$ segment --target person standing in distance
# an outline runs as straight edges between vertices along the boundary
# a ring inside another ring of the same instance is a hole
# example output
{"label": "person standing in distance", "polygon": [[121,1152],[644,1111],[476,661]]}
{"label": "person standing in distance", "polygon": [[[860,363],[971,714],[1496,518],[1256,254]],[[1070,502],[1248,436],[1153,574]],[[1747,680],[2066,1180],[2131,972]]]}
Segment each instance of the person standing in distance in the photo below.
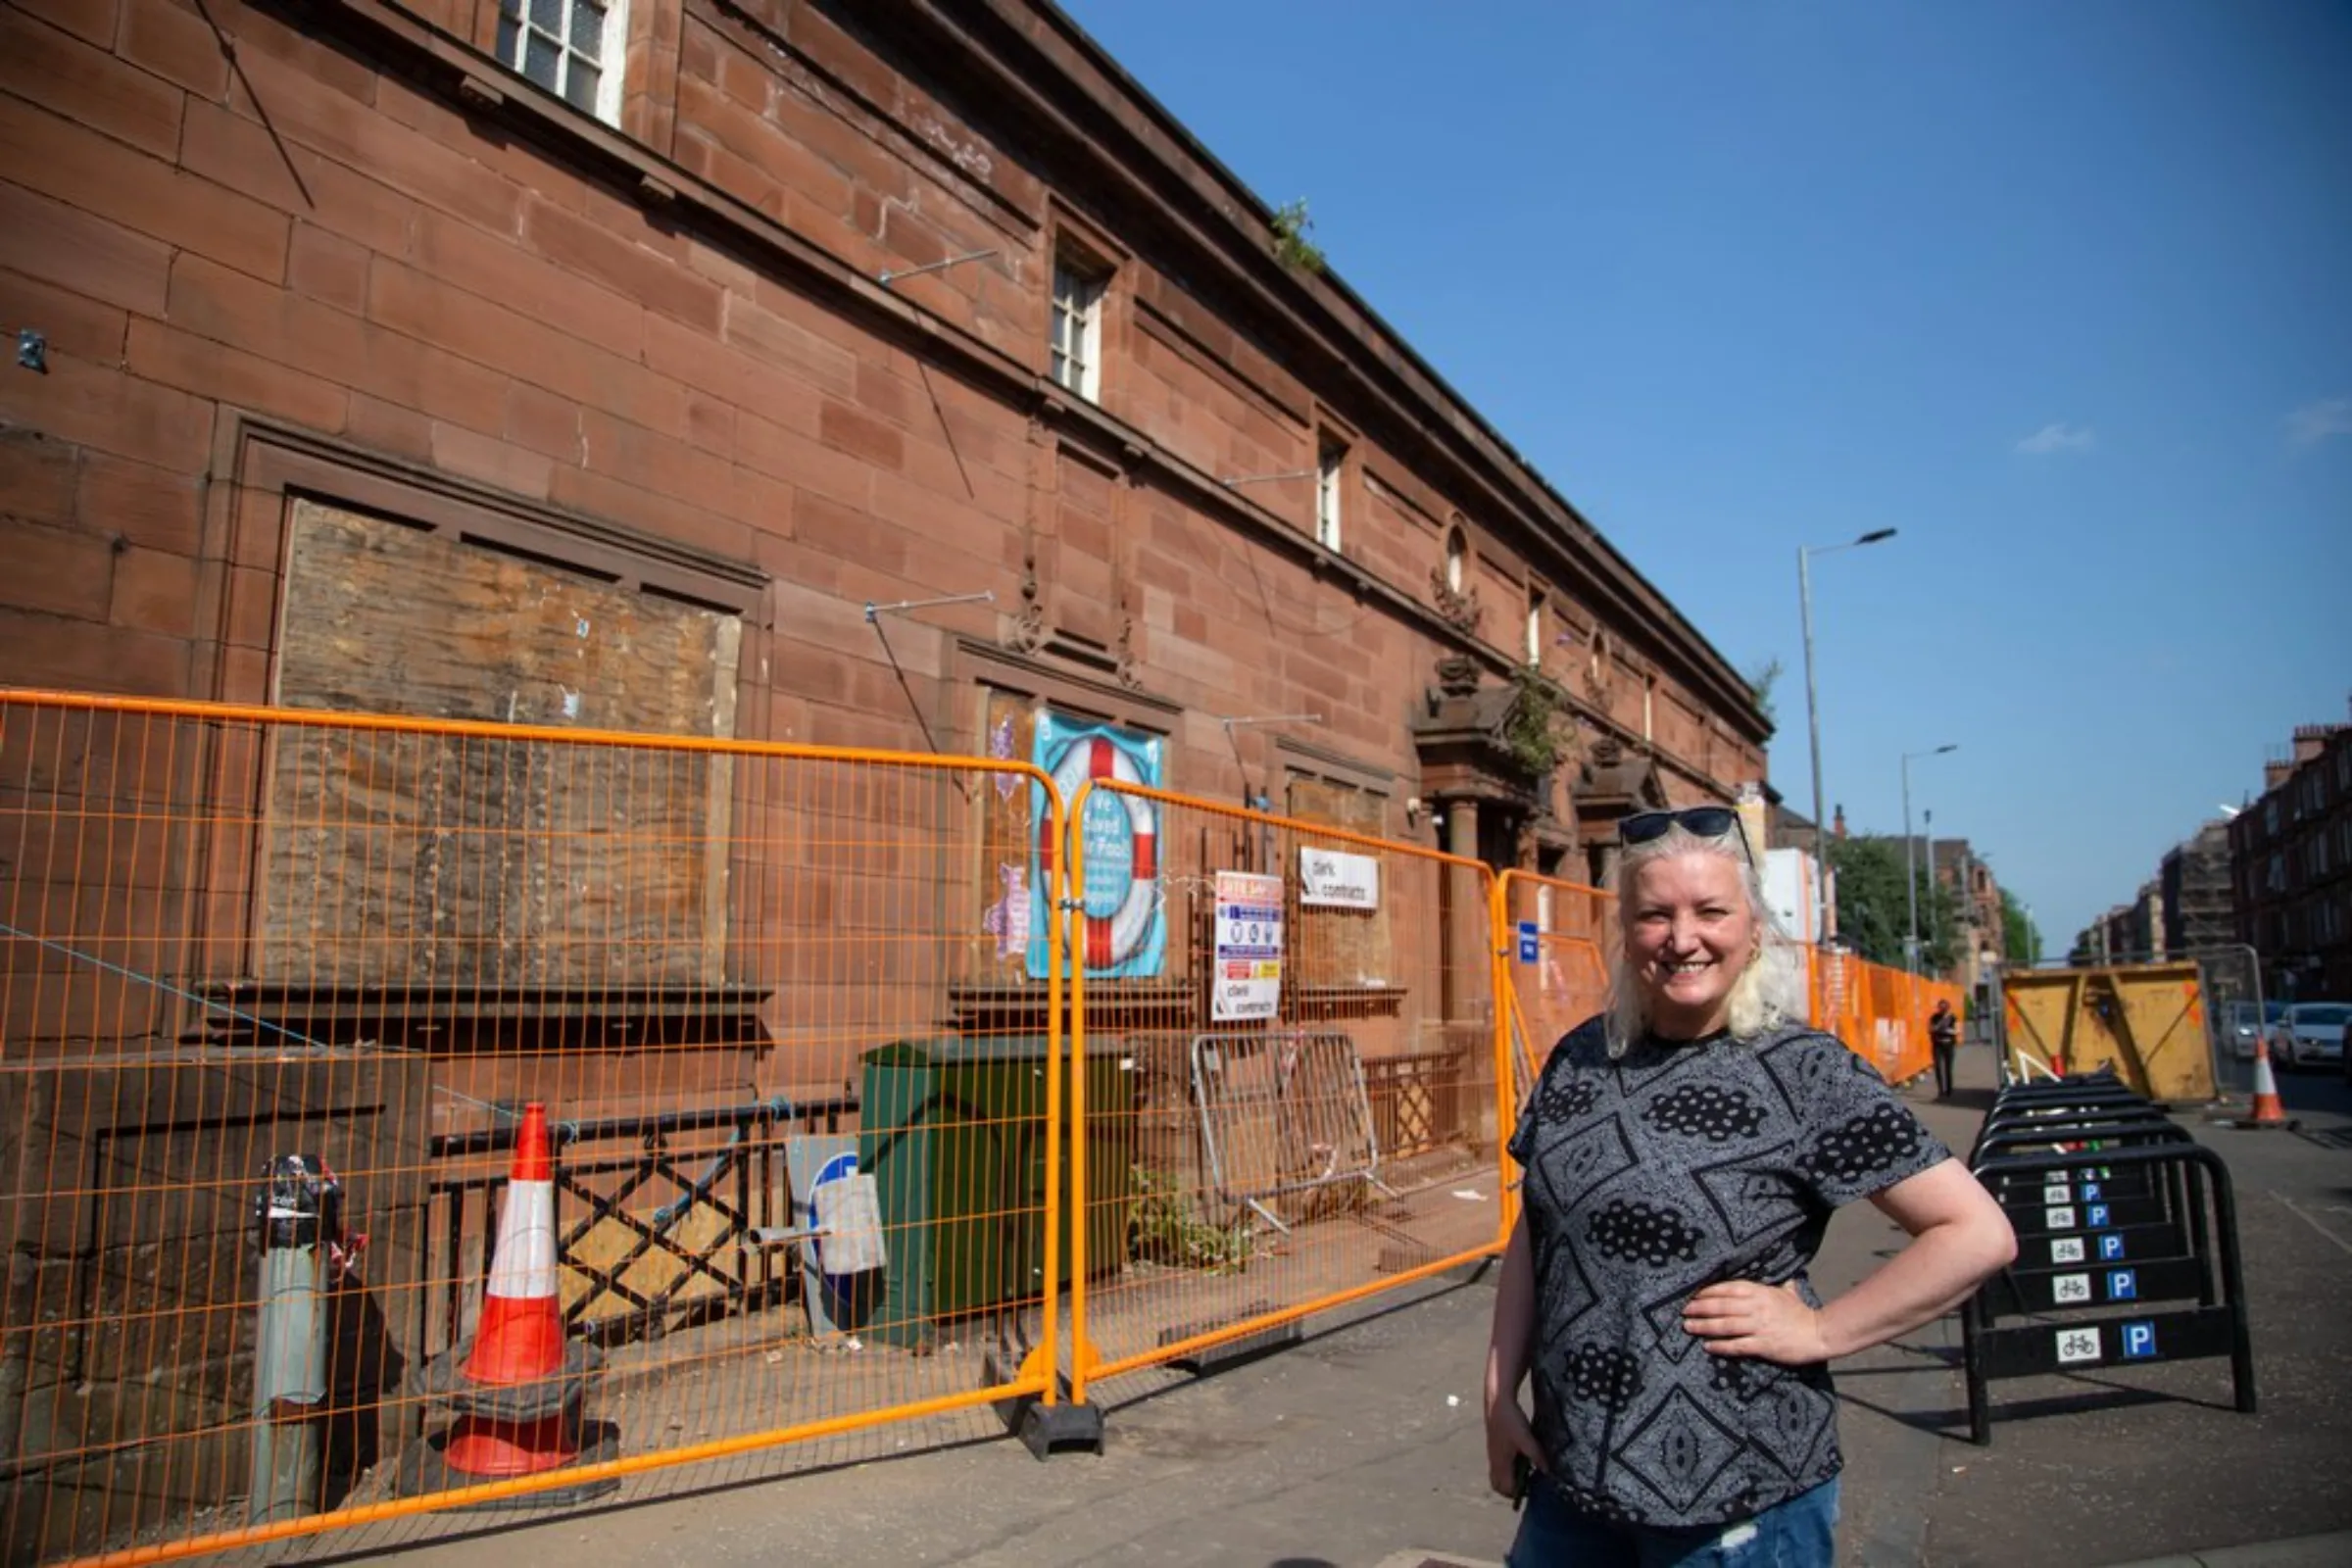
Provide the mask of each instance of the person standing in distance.
{"label": "person standing in distance", "polygon": [[[1697,1561],[1814,1568],[1834,1562],[1839,1454],[1828,1363],[1934,1320],[2015,1256],[2015,1235],[1995,1201],[1857,1054],[1802,1022],[1792,956],[1771,919],[1736,812],[1705,807],[1627,817],[1616,878],[1620,927],[1609,1010],[1563,1036],[1542,1071],[1508,1147],[1524,1171],[1523,1207],[1504,1251],[1488,1355],[1485,1409],[1491,1486],[1510,1495],[1530,1470],[1511,1568],[1655,1568]],[[1860,1284],[1825,1305],[1805,1275],[1835,1207],[1867,1197],[1912,1239]],[[1533,1420],[1520,1393],[1533,1374]]]}
{"label": "person standing in distance", "polygon": [[1937,1100],[1949,1099],[1954,1090],[1954,1067],[1959,1020],[1948,1000],[1938,998],[1929,1023]]}

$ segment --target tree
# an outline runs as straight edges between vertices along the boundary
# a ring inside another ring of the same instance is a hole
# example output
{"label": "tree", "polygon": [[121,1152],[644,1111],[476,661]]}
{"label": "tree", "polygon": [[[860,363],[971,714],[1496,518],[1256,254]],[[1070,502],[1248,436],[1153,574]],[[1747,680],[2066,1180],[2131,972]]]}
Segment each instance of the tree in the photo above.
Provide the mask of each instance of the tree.
{"label": "tree", "polygon": [[[1903,963],[1910,909],[1904,887],[1903,850],[1900,839],[1869,838],[1828,839],[1827,858],[1836,875],[1838,930],[1843,940],[1869,961],[1899,968]],[[1947,889],[1931,884],[1925,865],[1913,867],[1916,880],[1924,969],[1935,974],[1952,967],[1955,937],[1959,929],[1955,901]]]}
{"label": "tree", "polygon": [[2041,936],[2034,922],[2006,889],[2000,891],[2003,947],[2006,962],[2013,967],[2028,967],[2039,962],[2041,951]]}

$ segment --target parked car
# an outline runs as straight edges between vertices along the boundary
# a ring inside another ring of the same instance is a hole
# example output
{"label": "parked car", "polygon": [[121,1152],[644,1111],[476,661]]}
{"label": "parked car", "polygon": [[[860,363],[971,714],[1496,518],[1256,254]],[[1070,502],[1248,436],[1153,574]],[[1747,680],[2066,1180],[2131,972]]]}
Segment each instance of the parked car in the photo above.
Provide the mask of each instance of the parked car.
{"label": "parked car", "polygon": [[2248,1001],[2234,1001],[2226,1004],[2223,1021],[2223,1038],[2236,1060],[2250,1061],[2254,1055],[2256,1043],[2264,1035],[2264,1026],[2278,1023],[2284,1017],[2285,1004],[2278,1002],[2262,1003],[2258,1013],[2256,1003]]}
{"label": "parked car", "polygon": [[2344,1037],[2347,1023],[2352,1021],[2352,1004],[2325,1002],[2289,1004],[2282,1018],[2271,1027],[2270,1054],[2276,1063],[2292,1069],[2314,1062],[2340,1062],[2344,1056]]}

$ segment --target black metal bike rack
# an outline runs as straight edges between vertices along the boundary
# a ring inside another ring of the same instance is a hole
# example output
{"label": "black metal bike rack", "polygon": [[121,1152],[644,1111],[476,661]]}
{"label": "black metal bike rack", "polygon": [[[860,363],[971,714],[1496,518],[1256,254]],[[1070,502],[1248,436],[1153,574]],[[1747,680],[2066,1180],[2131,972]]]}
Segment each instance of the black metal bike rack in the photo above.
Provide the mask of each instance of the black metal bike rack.
{"label": "black metal bike rack", "polygon": [[2235,1408],[2252,1414],[2257,1398],[2231,1182],[2226,1163],[2136,1095],[2116,1096],[2112,1080],[2092,1078],[2033,1085],[2030,1092],[2003,1092],[1971,1152],[1972,1169],[2006,1210],[2019,1237],[2018,1260],[1980,1289],[1961,1310],[1971,1439],[1988,1445],[1993,1414],[1989,1384],[2001,1379],[2225,1356],[2231,1362]]}

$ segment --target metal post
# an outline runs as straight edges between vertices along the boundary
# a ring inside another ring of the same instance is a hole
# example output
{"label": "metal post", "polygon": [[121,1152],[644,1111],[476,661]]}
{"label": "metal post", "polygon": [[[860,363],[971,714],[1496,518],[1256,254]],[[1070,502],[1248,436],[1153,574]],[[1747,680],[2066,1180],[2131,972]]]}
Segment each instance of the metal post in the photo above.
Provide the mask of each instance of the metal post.
{"label": "metal post", "polygon": [[1816,942],[1827,929],[1828,896],[1827,847],[1829,830],[1824,814],[1824,797],[1809,579],[1809,550],[1799,547],[1798,556],[1803,645],[1815,835],[1814,850]]}
{"label": "metal post", "polygon": [[317,1159],[295,1153],[274,1158],[254,1207],[262,1257],[248,1522],[256,1526],[291,1519],[319,1507],[320,1426],[318,1418],[326,1400],[328,1321],[323,1271],[325,1242],[335,1233],[337,1185]]}
{"label": "metal post", "polygon": [[1895,536],[1895,528],[1875,529],[1839,545],[1798,548],[1799,580],[1815,834],[1815,931],[1826,934],[1829,930],[1830,887],[1827,858],[1830,829],[1826,816],[1810,595],[1809,555],[1874,544]]}
{"label": "metal post", "polygon": [[1955,868],[1955,899],[1960,927],[1959,938],[1966,946],[1965,955],[1956,957],[1956,964],[1964,978],[1964,985],[1972,1006],[1979,988],[1980,970],[1978,956],[1981,950],[1975,932],[1976,906],[1974,898],[1972,858],[1965,847],[1961,850]]}
{"label": "metal post", "polygon": [[1914,843],[1912,834],[1908,778],[1908,763],[1912,755],[1904,754],[1901,763],[1903,830],[1905,850],[1906,891],[1908,910],[1905,961],[1906,972],[1918,973],[1918,927]]}
{"label": "metal post", "polygon": [[[1934,853],[1932,809],[1923,808],[1923,851],[1926,861],[1926,883],[1928,902],[1928,946],[1934,946],[1940,930],[1937,912],[1936,867]],[[1924,974],[1926,955],[1923,949],[1922,959]]]}
{"label": "metal post", "polygon": [[1906,969],[1913,974],[1920,973],[1918,916],[1915,867],[1916,858],[1912,840],[1908,783],[1908,762],[1913,759],[1944,755],[1958,750],[1958,743],[1948,743],[1923,752],[1902,754],[1902,792],[1907,896],[1909,914],[1906,944]]}

